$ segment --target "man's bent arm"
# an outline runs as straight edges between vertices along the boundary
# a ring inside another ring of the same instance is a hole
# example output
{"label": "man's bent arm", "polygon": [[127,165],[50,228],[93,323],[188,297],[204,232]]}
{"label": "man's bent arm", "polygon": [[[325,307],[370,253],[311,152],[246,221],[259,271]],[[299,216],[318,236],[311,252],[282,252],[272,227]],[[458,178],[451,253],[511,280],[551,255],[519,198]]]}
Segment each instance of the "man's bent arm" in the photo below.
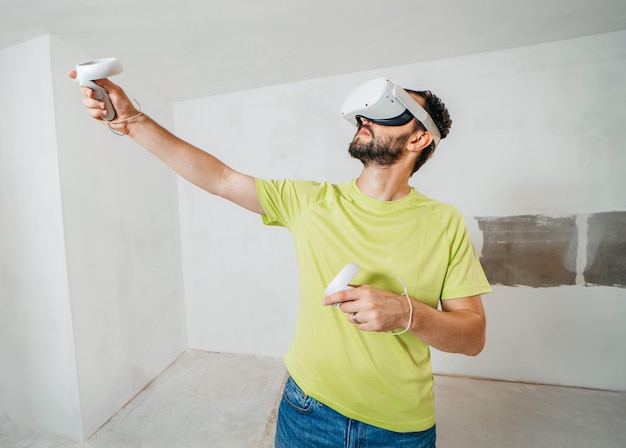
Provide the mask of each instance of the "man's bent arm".
{"label": "man's bent arm", "polygon": [[322,304],[326,306],[339,304],[341,311],[346,314],[350,322],[363,331],[393,331],[397,333],[409,323],[407,319],[411,315],[411,321],[407,329],[412,334],[430,346],[442,351],[470,355],[478,355],[482,350],[485,343],[486,319],[480,295],[453,299],[442,301],[441,311],[413,298],[409,298],[413,310],[412,314],[405,295],[400,295],[368,285],[353,285],[353,288],[336,292],[324,298]]}
{"label": "man's bent arm", "polygon": [[410,331],[414,335],[429,345],[444,352],[461,353],[472,356],[478,355],[484,347],[486,336],[486,320],[481,295],[468,297],[441,301],[441,310],[433,308],[419,301],[412,299],[412,304],[414,308]]}

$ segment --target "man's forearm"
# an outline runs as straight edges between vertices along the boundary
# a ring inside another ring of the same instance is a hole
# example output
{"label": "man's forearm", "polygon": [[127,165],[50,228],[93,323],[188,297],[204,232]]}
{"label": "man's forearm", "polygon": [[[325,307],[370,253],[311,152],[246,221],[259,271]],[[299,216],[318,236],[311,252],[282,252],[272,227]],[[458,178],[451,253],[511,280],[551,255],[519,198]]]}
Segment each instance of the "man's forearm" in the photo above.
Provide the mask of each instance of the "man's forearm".
{"label": "man's forearm", "polygon": [[256,191],[255,179],[251,176],[235,171],[212,155],[188,143],[174,135],[145,115],[141,115],[135,120],[128,122],[127,135],[165,163],[181,176],[190,182],[212,194],[219,196],[258,214],[265,214],[259,200]]}
{"label": "man's forearm", "polygon": [[223,175],[228,167],[215,157],[175,136],[145,114],[127,124],[127,135],[169,166],[177,173],[195,185],[213,194],[219,194]]}
{"label": "man's forearm", "polygon": [[436,309],[416,300],[412,299],[414,311],[410,329],[411,333],[432,347],[445,352],[460,353],[472,356],[478,355],[483,349],[485,342],[485,320],[481,305],[480,310],[465,308],[461,308],[448,311]]}

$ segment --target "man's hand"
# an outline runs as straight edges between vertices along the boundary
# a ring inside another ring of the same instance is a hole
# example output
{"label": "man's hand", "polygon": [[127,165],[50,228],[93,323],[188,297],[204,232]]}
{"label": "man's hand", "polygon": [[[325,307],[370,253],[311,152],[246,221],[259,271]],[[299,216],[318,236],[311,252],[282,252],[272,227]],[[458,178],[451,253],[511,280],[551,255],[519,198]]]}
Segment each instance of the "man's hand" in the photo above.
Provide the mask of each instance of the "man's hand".
{"label": "man's hand", "polygon": [[[112,103],[117,115],[111,124],[136,116],[139,112],[134,106],[132,102],[125,93],[121,87],[107,79],[101,79],[94,81],[107,90]],[[95,99],[93,90],[87,87],[81,87],[81,91],[83,95],[83,104],[88,110],[89,115],[95,119],[100,120],[107,115],[106,104],[102,101]],[[76,79],[76,70],[72,70],[67,74],[71,79]]]}
{"label": "man's hand", "polygon": [[379,332],[390,331],[401,328],[406,328],[409,321],[410,309],[406,297],[368,285],[360,285],[347,290],[343,290],[327,296],[323,301],[323,306],[337,305],[341,311],[347,314],[347,320],[356,325],[359,330]]}

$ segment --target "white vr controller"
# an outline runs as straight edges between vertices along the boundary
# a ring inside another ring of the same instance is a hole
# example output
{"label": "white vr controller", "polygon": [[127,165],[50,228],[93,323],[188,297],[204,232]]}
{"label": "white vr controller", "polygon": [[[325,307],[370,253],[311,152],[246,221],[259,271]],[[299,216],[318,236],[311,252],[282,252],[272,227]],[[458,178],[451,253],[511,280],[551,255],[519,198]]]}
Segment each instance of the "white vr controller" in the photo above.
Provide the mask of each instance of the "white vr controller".
{"label": "white vr controller", "polygon": [[115,58],[103,58],[84,62],[76,66],[77,75],[76,80],[80,86],[88,87],[94,91],[94,99],[104,101],[106,105],[107,115],[101,118],[106,121],[110,121],[115,117],[116,113],[109,96],[108,92],[101,86],[94,82],[94,80],[105,78],[119,74],[123,71],[123,65]]}
{"label": "white vr controller", "polygon": [[[352,287],[348,285],[355,276],[356,276],[360,269],[355,263],[350,263],[345,266],[329,284],[325,290],[326,295],[330,295],[336,292],[343,290],[352,289]],[[341,304],[337,304],[334,306],[338,306]]]}

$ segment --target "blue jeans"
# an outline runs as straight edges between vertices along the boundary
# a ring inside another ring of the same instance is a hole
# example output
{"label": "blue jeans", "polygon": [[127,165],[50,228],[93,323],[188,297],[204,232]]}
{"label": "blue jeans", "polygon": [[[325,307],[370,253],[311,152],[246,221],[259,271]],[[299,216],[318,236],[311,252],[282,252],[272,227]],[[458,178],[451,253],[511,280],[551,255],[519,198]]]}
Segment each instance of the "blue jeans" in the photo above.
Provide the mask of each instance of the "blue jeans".
{"label": "blue jeans", "polygon": [[435,426],[428,430],[420,432],[399,433],[372,426],[343,416],[304,393],[290,376],[286,383],[279,409],[276,429],[275,448],[425,448],[434,448],[436,436]]}

